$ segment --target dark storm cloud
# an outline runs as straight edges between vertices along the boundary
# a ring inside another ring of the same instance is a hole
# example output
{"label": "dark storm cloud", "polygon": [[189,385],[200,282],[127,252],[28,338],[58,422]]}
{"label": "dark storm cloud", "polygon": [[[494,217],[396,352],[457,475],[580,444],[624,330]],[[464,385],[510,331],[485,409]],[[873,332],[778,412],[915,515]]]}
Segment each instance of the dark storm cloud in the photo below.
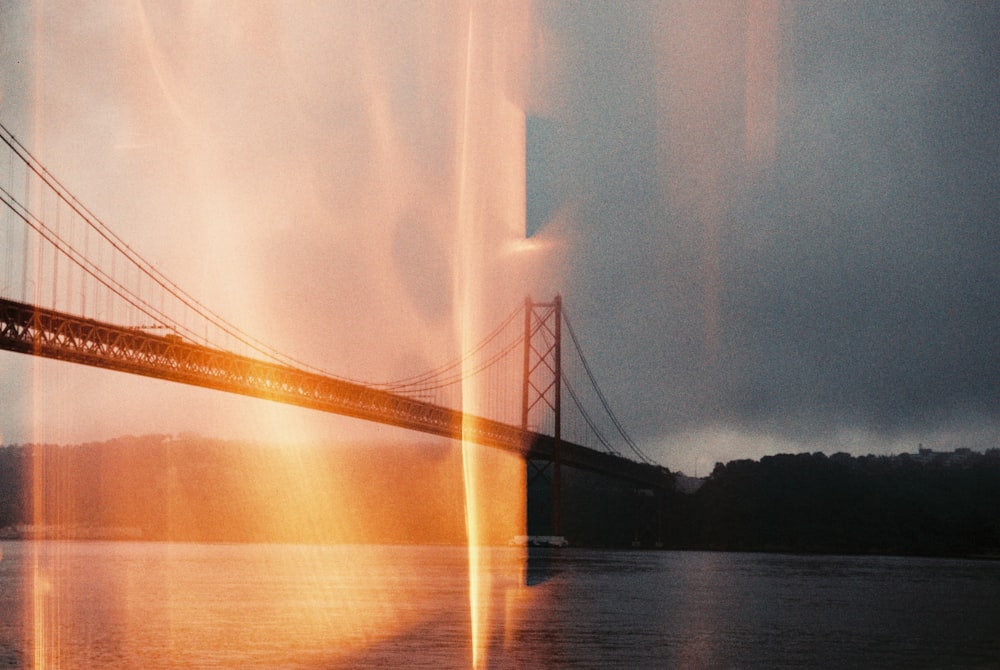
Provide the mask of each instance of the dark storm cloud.
{"label": "dark storm cloud", "polygon": [[[732,209],[725,249],[728,334],[739,377],[727,401],[739,420],[802,418],[796,429],[809,431],[812,423],[857,425],[885,432],[981,413],[996,417],[999,386],[997,272],[1000,267],[1000,230],[998,224],[1000,136],[994,114],[1000,95],[998,65],[989,32],[995,39],[999,14],[993,9],[921,4],[911,5],[804,8],[796,14],[796,41],[787,93],[796,107],[781,127],[774,187],[753,193],[758,203],[744,202]],[[739,231],[749,223],[766,233],[760,246],[748,250]]]}
{"label": "dark storm cloud", "polygon": [[[663,168],[653,147],[669,155],[673,138],[658,134],[657,119],[671,111],[657,106],[653,92],[657,63],[650,55],[665,36],[652,5],[632,4],[582,17],[551,10],[544,16],[550,30],[562,31],[577,73],[564,117],[576,142],[572,152],[582,184],[567,301],[608,364],[601,374],[619,391],[618,406],[631,406],[630,422],[650,436],[717,424],[809,443],[848,429],[886,436],[1000,419],[1000,141],[996,111],[1000,95],[1000,8],[989,3],[783,3],[774,162],[760,177],[738,161],[725,165],[718,177],[720,223],[711,240],[660,187]],[[743,147],[743,111],[737,90],[706,146]],[[718,341],[706,344],[706,282],[719,281]],[[730,69],[741,76],[742,55]]]}

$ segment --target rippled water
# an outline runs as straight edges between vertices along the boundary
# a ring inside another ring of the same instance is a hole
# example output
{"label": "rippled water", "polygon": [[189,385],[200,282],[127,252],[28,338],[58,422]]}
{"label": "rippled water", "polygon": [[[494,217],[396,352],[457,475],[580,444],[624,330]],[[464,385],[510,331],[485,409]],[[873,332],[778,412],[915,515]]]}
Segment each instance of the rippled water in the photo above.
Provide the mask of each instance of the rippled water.
{"label": "rippled water", "polygon": [[[805,556],[563,549],[533,554],[526,571],[520,549],[499,548],[486,552],[481,625],[483,667],[720,667],[1000,667],[1000,562],[901,558]],[[127,668],[211,668],[470,667],[472,654],[467,558],[464,549],[447,547],[343,547],[74,542],[0,542],[0,667]]]}

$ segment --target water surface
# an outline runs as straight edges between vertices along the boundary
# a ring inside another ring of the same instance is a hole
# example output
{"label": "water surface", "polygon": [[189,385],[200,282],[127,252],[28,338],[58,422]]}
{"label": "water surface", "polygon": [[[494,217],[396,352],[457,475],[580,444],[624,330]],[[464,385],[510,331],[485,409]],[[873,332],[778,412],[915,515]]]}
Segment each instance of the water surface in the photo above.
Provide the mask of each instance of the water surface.
{"label": "water surface", "polygon": [[[482,603],[483,658],[487,667],[771,668],[778,667],[1000,667],[1000,562],[962,560],[560,549],[540,552],[525,566],[518,548],[488,549]],[[0,565],[0,667],[127,668],[227,668],[470,667],[472,650],[466,550],[454,547],[221,545],[127,542],[3,542]]]}

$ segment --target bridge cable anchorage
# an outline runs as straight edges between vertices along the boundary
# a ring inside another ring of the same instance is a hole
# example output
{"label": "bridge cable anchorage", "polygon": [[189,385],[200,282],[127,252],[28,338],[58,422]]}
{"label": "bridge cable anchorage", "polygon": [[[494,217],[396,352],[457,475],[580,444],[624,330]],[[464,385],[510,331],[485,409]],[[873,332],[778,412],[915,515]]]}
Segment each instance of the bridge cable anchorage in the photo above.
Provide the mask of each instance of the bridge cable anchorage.
{"label": "bridge cable anchorage", "polygon": [[564,310],[563,318],[576,352],[593,387],[605,411],[619,433],[633,452],[643,462],[649,465],[655,465],[654,461],[647,456],[638,446],[627,432],[611,408],[592,371],[567,315]]}
{"label": "bridge cable anchorage", "polygon": [[[331,377],[356,383],[365,383],[337,375],[278,351],[234,325],[208,308],[167,277],[129,245],[78,199],[30,152],[4,124],[0,122],[0,139],[21,161],[30,170],[64,203],[72,209],[81,219],[116,251],[158,286],[199,317],[218,330],[270,360],[304,368]],[[179,331],[188,333],[194,339],[201,339],[194,330],[169,317],[168,323]]]}

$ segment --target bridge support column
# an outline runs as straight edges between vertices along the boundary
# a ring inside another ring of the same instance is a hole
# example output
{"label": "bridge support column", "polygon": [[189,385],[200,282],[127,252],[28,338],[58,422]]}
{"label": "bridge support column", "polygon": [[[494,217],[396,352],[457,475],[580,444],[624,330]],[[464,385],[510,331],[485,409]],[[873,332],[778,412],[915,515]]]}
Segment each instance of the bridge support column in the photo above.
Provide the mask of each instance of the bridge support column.
{"label": "bridge support column", "polygon": [[541,432],[547,428],[548,415],[551,411],[553,443],[550,459],[527,459],[527,532],[529,536],[561,536],[561,484],[560,461],[561,425],[561,297],[557,295],[551,303],[535,303],[528,297],[525,302],[525,322],[522,401],[522,431],[535,430]]}

